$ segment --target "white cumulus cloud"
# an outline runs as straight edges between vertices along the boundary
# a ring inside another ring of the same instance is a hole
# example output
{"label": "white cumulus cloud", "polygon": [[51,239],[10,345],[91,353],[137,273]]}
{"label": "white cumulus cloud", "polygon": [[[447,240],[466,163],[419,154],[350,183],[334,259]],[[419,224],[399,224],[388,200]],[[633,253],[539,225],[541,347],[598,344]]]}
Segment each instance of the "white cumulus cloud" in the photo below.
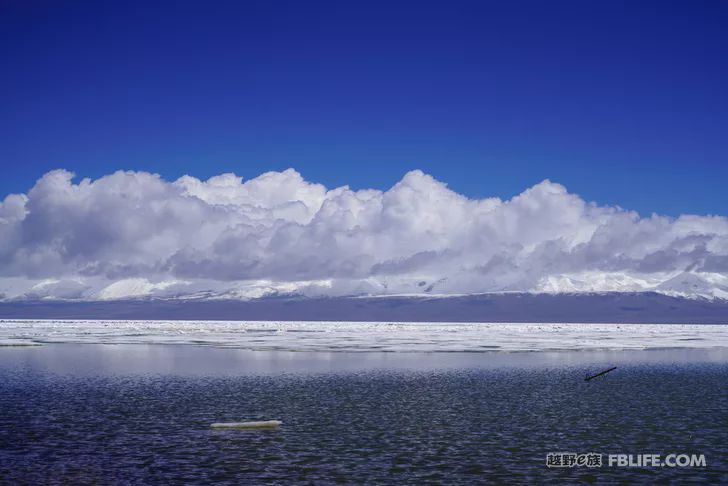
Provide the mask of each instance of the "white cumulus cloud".
{"label": "white cumulus cloud", "polygon": [[10,194],[0,204],[0,296],[6,299],[101,299],[156,297],[250,298],[283,293],[314,295],[444,294],[513,291],[654,291],[728,298],[728,218],[721,216],[640,217],[637,213],[585,201],[558,184],[545,180],[509,200],[467,198],[421,171],[411,171],[388,191],[328,188],[305,180],[297,171],[290,169],[282,172],[269,172],[247,181],[233,174],[222,174],[203,181],[187,175],[173,182],[146,172],[119,171],[95,180],[85,179],[75,182],[73,173],[59,169],[46,174],[25,194]]}

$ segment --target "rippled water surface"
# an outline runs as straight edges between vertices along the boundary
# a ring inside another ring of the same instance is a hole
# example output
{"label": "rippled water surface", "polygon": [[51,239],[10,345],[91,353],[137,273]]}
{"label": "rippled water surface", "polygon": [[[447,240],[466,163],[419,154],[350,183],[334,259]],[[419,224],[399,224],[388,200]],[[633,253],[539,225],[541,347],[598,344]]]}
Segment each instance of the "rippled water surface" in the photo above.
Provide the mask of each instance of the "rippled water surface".
{"label": "rippled water surface", "polygon": [[[529,353],[284,353],[170,346],[113,346],[57,344],[36,348],[0,349],[0,483],[59,484],[311,483],[468,484],[483,482],[526,483],[630,479],[645,483],[666,480],[728,483],[728,359],[724,353],[701,351],[656,351]],[[545,454],[552,451],[618,453],[704,453],[708,468],[616,468],[556,470],[545,468]],[[280,429],[263,431],[211,430],[211,422],[276,419],[285,422]],[[583,375],[611,365],[619,368],[602,378],[585,383]]]}

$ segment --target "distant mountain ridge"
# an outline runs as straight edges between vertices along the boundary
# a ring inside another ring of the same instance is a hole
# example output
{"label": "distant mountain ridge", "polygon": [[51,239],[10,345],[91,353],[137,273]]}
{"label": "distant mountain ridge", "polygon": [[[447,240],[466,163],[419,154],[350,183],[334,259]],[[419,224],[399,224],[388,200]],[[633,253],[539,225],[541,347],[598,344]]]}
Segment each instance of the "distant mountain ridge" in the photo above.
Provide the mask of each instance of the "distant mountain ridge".
{"label": "distant mountain ridge", "polygon": [[728,276],[722,274],[702,272],[698,273],[686,271],[663,279],[655,279],[649,280],[624,274],[597,274],[579,278],[579,276],[563,276],[549,277],[543,280],[537,290],[541,292],[552,293],[593,292],[597,293],[606,292],[653,292],[673,296],[691,298],[728,299]]}
{"label": "distant mountain ridge", "polygon": [[0,288],[0,302],[12,303],[19,301],[66,301],[83,302],[161,299],[168,300],[254,300],[263,298],[304,296],[311,298],[370,296],[374,297],[431,296],[439,298],[460,297],[468,295],[498,295],[504,293],[557,294],[654,293],[693,299],[728,299],[728,273],[683,271],[678,273],[636,274],[621,272],[586,272],[550,275],[539,280],[535,285],[519,281],[507,287],[460,289],[457,285],[448,286],[449,277],[439,279],[383,276],[368,278],[365,286],[355,284],[342,287],[326,280],[282,282],[263,280],[220,282],[211,281],[191,282],[172,280],[158,280],[136,277],[117,280],[110,284],[106,280],[46,279],[30,285],[28,281]]}
{"label": "distant mountain ridge", "polygon": [[[160,299],[156,298],[103,301],[63,301],[31,300],[0,302],[0,319],[115,319],[176,320],[302,320],[422,322],[565,322],[600,323],[673,323],[728,324],[728,299],[698,297],[688,298],[654,292],[560,293],[515,293],[445,296],[431,296],[325,297],[275,296],[248,300],[230,299],[211,299],[201,296],[197,299]],[[679,288],[684,282],[679,280],[673,283]],[[687,279],[685,285],[693,285]]]}

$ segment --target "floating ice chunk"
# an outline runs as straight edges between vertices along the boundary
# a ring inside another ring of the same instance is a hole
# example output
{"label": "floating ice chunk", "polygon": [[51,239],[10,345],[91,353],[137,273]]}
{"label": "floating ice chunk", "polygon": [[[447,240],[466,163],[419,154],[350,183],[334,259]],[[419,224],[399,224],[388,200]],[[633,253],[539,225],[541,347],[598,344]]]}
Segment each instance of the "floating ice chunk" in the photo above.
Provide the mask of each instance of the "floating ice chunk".
{"label": "floating ice chunk", "polygon": [[276,428],[282,424],[282,422],[278,420],[271,420],[267,421],[260,421],[238,422],[216,423],[212,423],[211,426],[213,428],[228,428],[247,429],[270,428]]}
{"label": "floating ice chunk", "polygon": [[15,338],[6,339],[0,338],[0,347],[17,347],[38,346],[42,346],[42,344],[30,340],[22,339],[13,339]]}

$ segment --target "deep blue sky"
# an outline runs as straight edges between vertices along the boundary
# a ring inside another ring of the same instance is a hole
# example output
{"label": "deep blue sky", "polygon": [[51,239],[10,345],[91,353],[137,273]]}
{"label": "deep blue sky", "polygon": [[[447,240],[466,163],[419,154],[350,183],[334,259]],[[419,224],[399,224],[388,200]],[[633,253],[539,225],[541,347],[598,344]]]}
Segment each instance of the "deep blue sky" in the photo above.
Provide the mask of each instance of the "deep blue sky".
{"label": "deep blue sky", "polygon": [[0,194],[25,191],[48,169],[63,167],[93,178],[121,168],[158,172],[171,180],[185,173],[203,178],[229,170],[248,177],[293,166],[308,179],[335,186],[388,188],[409,169],[420,168],[469,196],[511,196],[546,177],[559,182],[585,198],[650,213],[728,213],[728,1],[436,2],[132,2],[0,0],[0,164]]}

